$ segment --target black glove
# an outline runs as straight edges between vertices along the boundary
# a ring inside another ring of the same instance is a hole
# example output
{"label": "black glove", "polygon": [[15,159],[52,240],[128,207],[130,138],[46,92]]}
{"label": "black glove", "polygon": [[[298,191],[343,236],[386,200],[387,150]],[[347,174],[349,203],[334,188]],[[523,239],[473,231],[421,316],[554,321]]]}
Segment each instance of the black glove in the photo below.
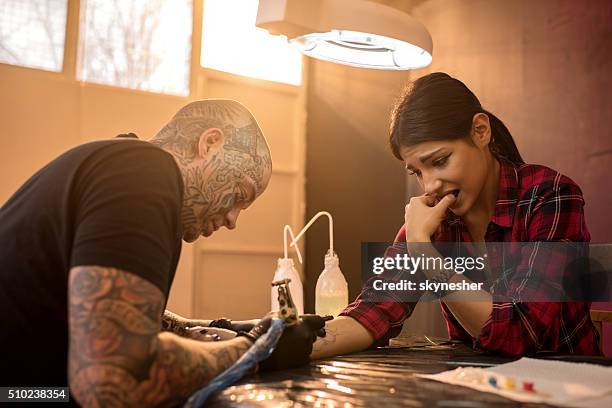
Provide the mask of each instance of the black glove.
{"label": "black glove", "polygon": [[238,332],[247,332],[251,330],[254,326],[261,321],[256,319],[254,320],[240,321],[233,321],[227,318],[222,317],[222,318],[214,320],[210,323],[208,327],[215,327],[233,331]]}
{"label": "black glove", "polygon": [[313,344],[318,337],[325,337],[325,321],[331,320],[331,316],[322,317],[317,315],[307,314],[299,317],[298,323],[292,326],[286,327],[274,351],[270,357],[260,363],[260,370],[277,370],[298,367],[309,363]]}
{"label": "black glove", "polygon": [[266,333],[270,326],[272,321],[272,316],[268,315],[263,318],[248,331],[239,331],[237,336],[244,336],[250,339],[253,343],[261,336]]}

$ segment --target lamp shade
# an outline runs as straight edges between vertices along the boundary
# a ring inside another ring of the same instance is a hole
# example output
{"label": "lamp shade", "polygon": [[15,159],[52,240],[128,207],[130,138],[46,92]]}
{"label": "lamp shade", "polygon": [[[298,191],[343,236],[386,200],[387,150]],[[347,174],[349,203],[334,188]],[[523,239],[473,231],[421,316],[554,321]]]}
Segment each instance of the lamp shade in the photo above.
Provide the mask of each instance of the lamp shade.
{"label": "lamp shade", "polygon": [[388,6],[363,0],[260,0],[256,25],[267,30],[273,35],[284,35],[306,55],[320,59],[352,66],[377,69],[398,70],[421,68],[430,64],[432,59],[433,46],[431,37],[425,26],[408,14]]}

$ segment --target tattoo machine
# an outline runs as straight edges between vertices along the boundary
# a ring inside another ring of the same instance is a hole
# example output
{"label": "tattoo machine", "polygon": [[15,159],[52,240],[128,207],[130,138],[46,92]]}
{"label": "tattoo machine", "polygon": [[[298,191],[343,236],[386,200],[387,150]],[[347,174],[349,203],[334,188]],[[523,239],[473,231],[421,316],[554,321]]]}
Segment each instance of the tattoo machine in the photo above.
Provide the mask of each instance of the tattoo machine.
{"label": "tattoo machine", "polygon": [[289,286],[291,279],[287,278],[272,283],[272,287],[277,287],[279,308],[277,315],[279,318],[283,318],[285,322],[285,326],[291,326],[297,324],[298,320],[298,311],[293,301]]}
{"label": "tattoo machine", "polygon": [[278,292],[279,310],[276,315],[272,320],[270,327],[251,347],[247,352],[240,357],[236,363],[220,374],[189,398],[185,406],[198,408],[204,405],[209,396],[230,386],[241,378],[257,364],[270,356],[274,350],[284,330],[285,326],[290,326],[298,323],[298,311],[293,301],[289,287],[290,278],[272,282],[272,287],[277,287]]}

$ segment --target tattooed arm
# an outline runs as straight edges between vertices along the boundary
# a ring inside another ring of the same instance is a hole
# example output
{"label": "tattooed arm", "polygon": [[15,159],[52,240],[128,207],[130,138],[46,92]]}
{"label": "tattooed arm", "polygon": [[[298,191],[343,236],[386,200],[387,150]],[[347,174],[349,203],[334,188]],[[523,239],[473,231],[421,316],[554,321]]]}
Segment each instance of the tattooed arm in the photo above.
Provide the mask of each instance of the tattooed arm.
{"label": "tattooed arm", "polygon": [[183,337],[201,341],[210,341],[227,340],[236,337],[237,331],[218,327],[210,327],[212,320],[190,319],[183,317],[166,309],[162,317],[161,326],[162,331],[167,331]]}
{"label": "tattooed arm", "polygon": [[161,291],[149,282],[133,274],[118,269],[96,266],[78,266],[70,270],[69,295],[70,343],[69,350],[69,379],[71,392],[81,406],[173,406],[184,400],[196,390],[232,364],[251,346],[250,341],[244,337],[218,342],[200,342],[183,338],[167,332],[159,332],[165,299]]}
{"label": "tattooed arm", "polygon": [[354,319],[347,316],[339,316],[327,322],[325,327],[326,337],[318,337],[313,346],[313,350],[311,354],[311,359],[316,359],[330,357],[335,355],[352,353],[365,350],[373,343],[374,339],[367,329]]}
{"label": "tattooed arm", "polygon": [[213,320],[201,320],[189,319],[174,313],[168,310],[165,310],[162,317],[161,324],[161,329],[164,331],[168,331],[181,336],[185,336],[189,327],[193,327],[197,326],[208,327]]}

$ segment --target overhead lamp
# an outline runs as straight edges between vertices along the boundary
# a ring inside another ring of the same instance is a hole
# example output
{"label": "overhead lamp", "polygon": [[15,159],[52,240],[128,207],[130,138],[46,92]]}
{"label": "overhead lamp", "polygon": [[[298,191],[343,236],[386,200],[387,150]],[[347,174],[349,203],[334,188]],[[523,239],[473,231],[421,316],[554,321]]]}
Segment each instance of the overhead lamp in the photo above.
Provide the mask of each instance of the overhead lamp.
{"label": "overhead lamp", "polygon": [[260,0],[256,22],[258,27],[268,30],[272,35],[285,35],[303,54],[326,61],[358,67],[387,70],[405,70],[425,67],[431,63],[433,47],[431,36],[423,24],[408,14],[388,6],[364,0]]}

